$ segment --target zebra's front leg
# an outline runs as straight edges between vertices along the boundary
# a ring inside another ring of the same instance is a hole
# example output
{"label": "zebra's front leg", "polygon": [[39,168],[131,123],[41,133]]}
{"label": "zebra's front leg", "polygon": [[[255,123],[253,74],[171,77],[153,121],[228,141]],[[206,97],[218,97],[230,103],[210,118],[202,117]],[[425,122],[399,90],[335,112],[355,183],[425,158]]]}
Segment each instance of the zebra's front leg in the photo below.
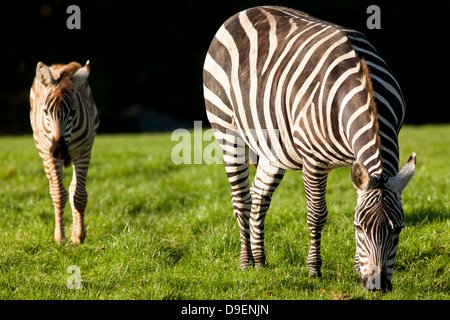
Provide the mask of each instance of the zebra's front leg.
{"label": "zebra's front leg", "polygon": [[250,217],[251,241],[251,249],[254,259],[256,268],[263,267],[265,264],[264,235],[264,228],[265,216],[270,206],[270,204],[273,193],[283,178],[285,171],[272,165],[267,161],[261,159],[258,165],[257,171],[251,187],[252,204]]}
{"label": "zebra's front leg", "polygon": [[312,170],[304,166],[303,173],[303,177],[306,195],[307,197],[307,223],[310,230],[310,236],[311,240],[310,244],[310,248],[307,260],[307,264],[310,276],[315,277],[321,277],[321,272],[322,261],[320,252],[321,246],[321,234],[327,219],[327,208],[325,196],[326,186],[328,174],[329,171],[318,168]]}
{"label": "zebra's front leg", "polygon": [[64,223],[64,209],[67,199],[67,193],[65,188],[63,184],[62,167],[62,161],[55,161],[53,159],[46,161],[44,161],[44,165],[46,174],[49,181],[49,191],[53,202],[55,213],[55,223],[54,238],[57,243],[60,244],[65,240]]}
{"label": "zebra's front leg", "polygon": [[83,242],[86,236],[86,232],[84,224],[84,217],[85,209],[87,204],[88,194],[86,190],[86,181],[89,164],[90,160],[90,156],[88,155],[73,162],[73,178],[69,189],[70,193],[70,202],[72,209],[73,223],[73,227],[71,239],[74,245],[79,244]]}

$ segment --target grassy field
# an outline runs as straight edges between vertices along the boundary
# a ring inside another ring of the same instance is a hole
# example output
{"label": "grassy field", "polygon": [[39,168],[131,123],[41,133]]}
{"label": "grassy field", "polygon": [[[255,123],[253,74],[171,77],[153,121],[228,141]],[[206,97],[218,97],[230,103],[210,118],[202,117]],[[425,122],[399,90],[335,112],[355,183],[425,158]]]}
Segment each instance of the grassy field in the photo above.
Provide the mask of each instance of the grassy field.
{"label": "grassy field", "polygon": [[[60,246],[53,241],[54,215],[43,166],[31,136],[0,138],[0,299],[296,299],[449,299],[450,201],[450,125],[426,126],[406,126],[400,134],[401,164],[405,162],[414,150],[418,156],[416,175],[403,193],[403,206],[406,216],[406,228],[402,231],[393,280],[393,291],[384,295],[363,291],[353,267],[355,247],[353,221],[356,193],[351,183],[348,168],[336,169],[330,173],[327,196],[329,218],[323,233],[323,279],[309,279],[305,261],[309,245],[309,233],[306,223],[306,200],[300,172],[288,172],[273,198],[272,206],[266,218],[266,253],[268,266],[262,269],[241,271],[239,267],[239,235],[237,223],[232,212],[228,182],[222,165],[176,165],[171,160],[171,151],[176,142],[171,141],[170,134],[140,135],[99,135],[96,140],[87,184],[89,199],[86,216],[87,238],[84,244],[75,247],[68,241]],[[81,277],[78,282],[80,289],[69,289],[68,284],[75,274],[67,273],[69,266],[76,266]],[[70,207],[67,203],[65,220],[66,234],[70,238],[72,220]],[[71,167],[65,171],[65,186],[69,185],[72,171]]]}

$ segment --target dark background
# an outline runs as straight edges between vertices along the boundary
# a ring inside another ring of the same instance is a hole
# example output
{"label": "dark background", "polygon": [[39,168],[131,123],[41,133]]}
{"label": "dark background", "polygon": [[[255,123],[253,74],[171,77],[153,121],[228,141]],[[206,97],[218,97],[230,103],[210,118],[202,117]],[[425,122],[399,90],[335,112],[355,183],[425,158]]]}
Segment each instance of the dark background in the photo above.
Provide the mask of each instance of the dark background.
{"label": "dark background", "polygon": [[[217,30],[226,19],[243,9],[259,5],[281,5],[301,10],[313,16],[359,30],[366,34],[393,71],[402,88],[408,109],[405,122],[410,124],[450,122],[448,97],[449,89],[449,30],[450,1],[431,1],[424,3],[405,1],[372,1],[350,0],[331,1],[309,0],[285,1],[259,1],[243,0],[229,1],[193,0],[136,2],[132,1],[54,1],[3,2],[0,11],[0,62],[0,134],[31,134],[29,119],[29,90],[33,80],[37,62],[41,61],[47,64],[77,61],[83,64],[89,59],[91,64],[90,83],[101,119],[99,132],[121,132],[166,131],[181,127],[192,127],[194,120],[207,121],[202,94],[202,66],[209,44]],[[67,6],[77,4],[81,10],[81,30],[69,30],[66,26]],[[377,4],[381,9],[381,30],[367,30],[367,6]]]}

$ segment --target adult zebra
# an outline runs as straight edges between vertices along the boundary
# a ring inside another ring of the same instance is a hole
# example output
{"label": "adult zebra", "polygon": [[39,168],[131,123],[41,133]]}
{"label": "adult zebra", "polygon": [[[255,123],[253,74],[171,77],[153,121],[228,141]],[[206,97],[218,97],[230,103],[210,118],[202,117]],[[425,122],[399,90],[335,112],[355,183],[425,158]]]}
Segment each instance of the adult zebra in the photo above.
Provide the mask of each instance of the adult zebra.
{"label": "adult zebra", "polygon": [[[352,166],[351,179],[357,190],[357,205],[354,218],[356,243],[355,267],[365,288],[390,289],[399,236],[404,220],[400,194],[415,172],[415,153],[411,156],[407,164],[399,171],[398,133],[403,123],[405,107],[399,85],[375,49],[363,34],[312,17],[302,12],[282,7],[265,6],[248,9],[229,18],[217,32],[209,48],[204,65],[204,94],[208,119],[223,150],[225,168],[231,187],[233,210],[240,226],[241,246],[240,266],[245,269],[252,260],[257,268],[265,264],[264,243],[264,219],[274,191],[281,181],[285,171],[302,169],[307,200],[307,223],[310,230],[311,242],[307,263],[311,276],[320,276],[322,263],[320,253],[321,235],[327,216],[325,193],[328,173],[335,167]],[[259,157],[255,178],[250,189],[248,179],[250,150]]]}
{"label": "adult zebra", "polygon": [[74,244],[82,243],[86,235],[84,224],[84,214],[87,202],[86,180],[94,139],[99,123],[99,117],[97,111],[87,79],[90,71],[89,60],[83,68],[78,62],[72,62],[66,65],[56,64],[49,67],[40,61],[37,65],[35,78],[30,91],[30,116],[34,139],[36,146],[44,164],[44,168],[50,185],[50,194],[52,198],[55,210],[55,241],[61,243],[65,238],[63,220],[64,208],[67,198],[67,193],[63,183],[62,170],[73,161],[73,178],[69,189],[73,218],[73,227],[71,239]]}

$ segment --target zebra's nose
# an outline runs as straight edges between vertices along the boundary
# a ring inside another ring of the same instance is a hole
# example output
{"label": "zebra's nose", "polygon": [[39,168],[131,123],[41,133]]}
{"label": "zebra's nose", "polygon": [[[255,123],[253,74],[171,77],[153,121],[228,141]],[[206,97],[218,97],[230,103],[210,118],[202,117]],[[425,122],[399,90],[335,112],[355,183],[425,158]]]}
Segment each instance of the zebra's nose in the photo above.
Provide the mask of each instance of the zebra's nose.
{"label": "zebra's nose", "polygon": [[53,137],[52,144],[50,151],[54,159],[61,160],[65,159],[68,154],[68,147],[63,137],[61,137],[57,140],[56,141]]}
{"label": "zebra's nose", "polygon": [[393,290],[392,289],[392,284],[391,282],[384,272],[374,272],[373,274],[369,276],[365,276],[361,278],[361,283],[362,287],[366,290],[372,291],[376,291],[380,290],[384,292]]}

